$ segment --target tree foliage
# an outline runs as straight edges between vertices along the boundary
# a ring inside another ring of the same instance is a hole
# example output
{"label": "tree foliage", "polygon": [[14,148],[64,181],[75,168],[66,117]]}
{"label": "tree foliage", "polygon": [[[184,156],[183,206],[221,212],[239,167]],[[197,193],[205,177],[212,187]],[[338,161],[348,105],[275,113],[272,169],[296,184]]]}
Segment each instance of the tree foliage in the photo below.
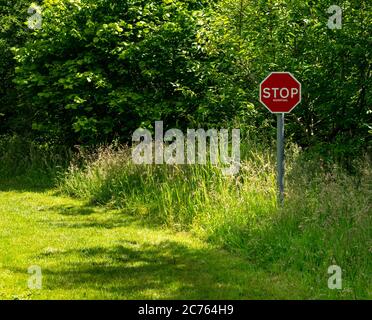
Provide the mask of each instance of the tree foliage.
{"label": "tree foliage", "polygon": [[15,74],[15,62],[13,58],[12,47],[17,46],[22,46],[26,40],[29,31],[23,23],[27,17],[27,9],[29,5],[28,1],[20,0],[13,3],[14,1],[0,0],[0,84],[0,133],[8,132],[10,129],[17,130],[21,129],[19,120],[21,116],[15,107],[18,96],[16,88],[13,82]]}
{"label": "tree foliage", "polygon": [[[236,83],[249,82],[248,89],[244,97],[258,107],[258,85],[271,71],[289,71],[299,79],[303,87],[303,102],[287,118],[287,131],[297,143],[304,147],[315,146],[322,153],[338,158],[355,154],[366,146],[370,140],[372,96],[371,65],[372,59],[371,54],[372,42],[371,33],[372,10],[368,1],[343,1],[341,7],[343,11],[342,29],[329,29],[327,23],[331,15],[326,10],[332,5],[333,1],[294,1],[278,0],[272,1],[228,0],[222,2],[214,28],[208,32],[217,36],[212,45],[225,62],[226,57],[234,56],[233,60],[238,67]],[[257,116],[263,123],[262,112],[268,117],[267,111],[261,108]]]}
{"label": "tree foliage", "polygon": [[193,69],[194,63],[202,54],[195,45],[195,35],[204,4],[199,1],[170,1],[166,0],[146,1],[83,1],[45,1],[43,8],[43,25],[23,47],[16,49],[16,57],[18,64],[16,81],[22,93],[24,102],[21,106],[32,120],[33,129],[58,137],[62,137],[70,142],[95,142],[128,137],[133,130],[141,125],[148,126],[155,120],[162,119],[172,125],[185,122],[196,106],[197,72]]}
{"label": "tree foliage", "polygon": [[243,0],[150,0],[109,1],[105,0],[42,0],[42,29],[31,31],[25,28],[27,1],[18,0],[12,9],[8,0],[0,6],[2,26],[0,30],[1,62],[0,75],[3,82],[0,113],[3,131],[32,131],[34,135],[66,144],[103,142],[115,139],[130,140],[131,134],[139,126],[151,128],[155,120],[163,120],[169,126],[239,126],[256,135],[273,135],[275,120],[258,101],[258,84],[272,71],[290,71],[303,83],[303,102],[287,119],[287,131],[289,136],[303,147],[314,147],[323,154],[335,157],[345,157],[361,152],[369,142],[371,126],[371,7],[367,0],[342,1],[343,19],[342,29],[330,30],[327,25],[330,15],[326,11],[333,1]]}

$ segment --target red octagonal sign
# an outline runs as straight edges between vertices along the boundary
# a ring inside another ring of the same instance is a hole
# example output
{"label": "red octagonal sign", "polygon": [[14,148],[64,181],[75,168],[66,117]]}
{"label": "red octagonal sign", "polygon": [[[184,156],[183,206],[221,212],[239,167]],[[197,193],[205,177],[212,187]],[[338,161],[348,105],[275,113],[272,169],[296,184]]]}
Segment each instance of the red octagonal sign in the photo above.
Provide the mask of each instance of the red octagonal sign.
{"label": "red octagonal sign", "polygon": [[287,72],[273,72],[261,83],[260,88],[260,101],[270,112],[275,113],[288,113],[292,111],[301,101],[301,84],[291,73]]}

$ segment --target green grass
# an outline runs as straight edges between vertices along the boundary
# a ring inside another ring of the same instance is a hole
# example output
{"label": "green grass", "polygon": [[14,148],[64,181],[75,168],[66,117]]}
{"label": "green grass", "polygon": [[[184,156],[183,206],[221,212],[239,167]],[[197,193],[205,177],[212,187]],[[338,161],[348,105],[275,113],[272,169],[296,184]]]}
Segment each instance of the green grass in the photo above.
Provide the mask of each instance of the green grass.
{"label": "green grass", "polygon": [[[243,159],[241,171],[237,177],[224,177],[218,168],[211,166],[134,166],[126,149],[101,148],[93,154],[79,153],[68,170],[64,169],[65,158],[37,149],[29,156],[21,157],[23,167],[15,177],[10,176],[12,166],[22,152],[7,151],[0,159],[4,165],[0,173],[0,298],[5,299],[177,299],[372,299],[372,263],[371,166],[368,158],[356,165],[357,172],[347,173],[338,166],[308,160],[296,149],[288,150],[286,199],[284,208],[277,208],[275,189],[275,161],[270,150],[243,148]],[[343,270],[343,290],[331,290],[327,288],[328,266],[338,264]],[[27,288],[27,268],[32,265],[41,266],[43,274],[43,290],[31,290]],[[58,188],[52,187],[55,176],[58,176]]]}
{"label": "green grass", "polygon": [[[226,299],[311,298],[311,293],[303,284],[300,274],[282,274],[256,269],[246,259],[217,248],[200,240],[185,232],[175,232],[149,224],[120,210],[108,210],[102,207],[88,206],[81,201],[55,195],[55,191],[16,191],[14,186],[3,188],[0,194],[0,257],[0,299]],[[27,287],[28,269],[31,265],[37,265],[42,268],[42,290],[32,290]]]}
{"label": "green grass", "polygon": [[[237,177],[224,177],[219,168],[211,166],[137,166],[132,163],[126,149],[115,151],[110,148],[103,148],[94,155],[84,156],[80,166],[73,166],[60,178],[60,190],[69,195],[89,200],[91,204],[98,204],[121,209],[141,219],[154,221],[175,231],[187,231],[200,238],[245,258],[256,270],[273,271],[277,274],[299,274],[308,289],[310,296],[320,298],[372,298],[371,276],[372,272],[372,227],[371,205],[372,196],[370,159],[357,164],[358,174],[348,174],[337,165],[327,166],[315,161],[308,161],[296,149],[287,151],[287,190],[285,207],[277,208],[276,196],[275,161],[269,155],[275,153],[268,150],[261,152],[251,150],[245,153],[240,173]],[[343,290],[337,292],[329,290],[326,284],[328,276],[327,271],[330,265],[339,265],[343,271]]]}

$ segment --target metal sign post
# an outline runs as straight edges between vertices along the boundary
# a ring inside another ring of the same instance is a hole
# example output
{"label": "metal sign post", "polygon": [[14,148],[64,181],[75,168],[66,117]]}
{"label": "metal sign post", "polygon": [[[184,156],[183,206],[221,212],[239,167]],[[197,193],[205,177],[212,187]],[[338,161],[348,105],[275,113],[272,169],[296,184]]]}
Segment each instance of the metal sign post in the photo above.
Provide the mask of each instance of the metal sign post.
{"label": "metal sign post", "polygon": [[277,173],[278,195],[278,203],[282,206],[284,202],[284,176],[285,172],[284,153],[284,113],[280,113],[278,114],[277,115]]}

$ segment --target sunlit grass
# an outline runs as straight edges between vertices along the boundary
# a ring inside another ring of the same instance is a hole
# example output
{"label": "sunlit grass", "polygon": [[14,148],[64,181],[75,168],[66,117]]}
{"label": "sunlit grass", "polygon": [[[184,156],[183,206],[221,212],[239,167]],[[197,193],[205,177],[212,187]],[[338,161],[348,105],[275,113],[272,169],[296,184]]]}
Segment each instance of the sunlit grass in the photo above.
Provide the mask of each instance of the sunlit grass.
{"label": "sunlit grass", "polygon": [[[347,173],[338,166],[307,160],[297,148],[287,149],[287,175],[286,200],[283,208],[278,207],[276,201],[275,160],[272,156],[273,150],[242,145],[243,157],[241,172],[235,177],[224,177],[216,166],[138,166],[133,164],[128,149],[101,148],[93,154],[81,152],[66,171],[63,158],[47,153],[45,158],[36,148],[31,156],[21,157],[23,168],[16,177],[10,176],[12,166],[22,153],[10,151],[2,156],[4,166],[0,172],[0,258],[0,298],[12,299],[43,298],[105,298],[109,299],[130,298],[230,299],[251,298],[336,299],[372,298],[371,273],[372,232],[371,213],[371,168],[369,158],[356,164],[357,172],[353,174]],[[27,267],[39,264],[43,271],[43,287],[41,291],[27,289]],[[327,288],[328,266],[338,264],[343,270],[343,290],[331,290]],[[57,190],[51,189],[55,175],[59,176]]]}
{"label": "sunlit grass", "polygon": [[[93,156],[87,157],[82,166],[73,166],[62,178],[59,189],[70,195],[86,199],[92,203],[105,204],[115,208],[121,208],[145,221],[149,219],[176,231],[185,230],[193,233],[200,238],[243,255],[259,269],[274,270],[279,274],[290,272],[295,273],[300,272],[308,285],[309,292],[319,297],[367,297],[371,295],[371,236],[372,232],[371,213],[371,167],[368,159],[358,165],[360,172],[354,175],[347,174],[338,166],[323,167],[319,162],[305,160],[296,148],[288,150],[286,202],[284,208],[278,208],[276,199],[275,161],[270,156],[273,152],[260,152],[252,150],[242,162],[242,168],[237,177],[224,177],[217,166],[136,166],[130,161],[129,152],[125,148],[117,151],[104,147]],[[327,289],[328,267],[334,264],[339,265],[344,271],[344,290],[336,292]]]}
{"label": "sunlit grass", "polygon": [[[297,275],[280,275],[266,271],[255,270],[245,259],[218,249],[184,232],[175,232],[154,226],[132,217],[121,211],[88,206],[80,201],[54,195],[50,192],[30,192],[9,191],[0,193],[0,258],[0,299],[245,299],[310,297],[305,287],[301,287],[301,278]],[[31,265],[40,266],[42,271],[42,290],[28,289],[27,282],[30,276],[27,271]]]}

